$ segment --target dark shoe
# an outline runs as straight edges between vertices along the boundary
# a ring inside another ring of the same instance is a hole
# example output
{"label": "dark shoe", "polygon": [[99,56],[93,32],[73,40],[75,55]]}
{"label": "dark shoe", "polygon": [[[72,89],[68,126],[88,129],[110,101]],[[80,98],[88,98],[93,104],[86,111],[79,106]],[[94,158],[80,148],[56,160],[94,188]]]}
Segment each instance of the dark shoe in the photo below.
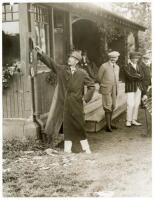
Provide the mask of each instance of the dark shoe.
{"label": "dark shoe", "polygon": [[108,127],[106,127],[106,132],[112,132],[112,128]]}
{"label": "dark shoe", "polygon": [[113,124],[112,123],[112,116],[113,112],[110,112],[110,125],[112,129],[117,129],[117,127]]}
{"label": "dark shoe", "polygon": [[111,128],[114,129],[118,129],[118,127],[113,124],[111,124]]}

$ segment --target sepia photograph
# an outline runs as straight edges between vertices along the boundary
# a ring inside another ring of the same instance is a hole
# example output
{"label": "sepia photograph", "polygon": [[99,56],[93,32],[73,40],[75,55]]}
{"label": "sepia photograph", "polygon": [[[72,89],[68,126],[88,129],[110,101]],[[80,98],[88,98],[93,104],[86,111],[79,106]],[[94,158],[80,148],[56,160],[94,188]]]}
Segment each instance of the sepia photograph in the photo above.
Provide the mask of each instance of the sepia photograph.
{"label": "sepia photograph", "polygon": [[2,98],[2,197],[9,197],[95,197],[111,197],[133,197],[148,198],[152,197],[152,59],[152,1],[146,1],[49,1],[8,1],[1,1],[1,32]]}

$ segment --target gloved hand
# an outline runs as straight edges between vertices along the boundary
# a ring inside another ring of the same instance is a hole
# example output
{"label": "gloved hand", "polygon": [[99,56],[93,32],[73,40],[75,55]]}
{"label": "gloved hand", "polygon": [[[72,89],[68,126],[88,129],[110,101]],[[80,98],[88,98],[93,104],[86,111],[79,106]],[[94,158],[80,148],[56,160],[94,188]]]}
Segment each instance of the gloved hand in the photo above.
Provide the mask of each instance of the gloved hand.
{"label": "gloved hand", "polygon": [[38,46],[35,46],[34,49],[38,52],[36,53],[42,54],[43,53],[42,49]]}

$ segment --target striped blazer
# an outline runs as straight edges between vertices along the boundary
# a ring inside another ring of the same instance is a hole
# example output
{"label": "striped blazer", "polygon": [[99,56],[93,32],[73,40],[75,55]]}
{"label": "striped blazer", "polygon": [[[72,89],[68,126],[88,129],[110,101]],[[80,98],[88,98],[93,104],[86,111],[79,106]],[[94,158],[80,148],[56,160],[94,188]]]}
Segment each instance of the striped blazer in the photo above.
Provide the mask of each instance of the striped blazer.
{"label": "striped blazer", "polygon": [[124,67],[125,79],[125,91],[126,93],[131,92],[136,92],[138,87],[141,90],[143,90],[142,81],[144,77],[143,72],[140,66],[141,65],[137,65],[137,69],[134,68],[130,62],[128,65]]}

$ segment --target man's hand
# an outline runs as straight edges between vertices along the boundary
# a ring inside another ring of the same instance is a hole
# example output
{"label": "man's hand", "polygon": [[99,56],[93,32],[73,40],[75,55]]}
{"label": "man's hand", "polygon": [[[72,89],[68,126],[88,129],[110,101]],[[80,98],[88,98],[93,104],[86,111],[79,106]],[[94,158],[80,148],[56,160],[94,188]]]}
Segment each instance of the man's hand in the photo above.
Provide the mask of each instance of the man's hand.
{"label": "man's hand", "polygon": [[147,101],[148,98],[147,95],[143,95],[142,100],[143,102]]}
{"label": "man's hand", "polygon": [[151,91],[149,90],[152,89],[152,86],[148,86],[147,92]]}
{"label": "man's hand", "polygon": [[38,52],[36,53],[42,54],[43,53],[42,49],[38,46],[35,46],[34,49]]}

